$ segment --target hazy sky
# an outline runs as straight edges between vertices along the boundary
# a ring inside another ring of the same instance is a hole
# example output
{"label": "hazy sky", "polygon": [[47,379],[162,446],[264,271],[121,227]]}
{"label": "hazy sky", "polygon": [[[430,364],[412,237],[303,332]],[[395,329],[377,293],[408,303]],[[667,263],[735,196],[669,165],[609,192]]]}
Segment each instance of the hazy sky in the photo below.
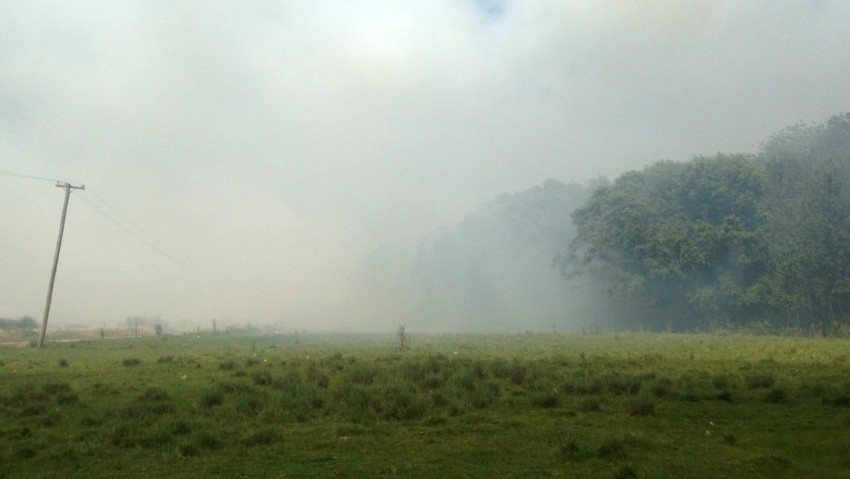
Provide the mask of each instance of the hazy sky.
{"label": "hazy sky", "polygon": [[[86,184],[87,190],[72,193],[50,324],[88,323],[113,325],[132,315],[161,315],[208,327],[210,317],[229,322],[277,322],[285,326],[355,328],[361,319],[342,285],[362,255],[381,243],[417,235],[456,221],[481,202],[501,193],[525,189],[548,178],[576,181],[638,168],[658,159],[686,160],[696,154],[754,151],[769,133],[798,122],[819,122],[850,109],[849,1],[729,1],[405,0],[179,1],[68,1],[0,0],[0,170]],[[0,174],[0,318],[42,314],[64,195],[50,182]]]}

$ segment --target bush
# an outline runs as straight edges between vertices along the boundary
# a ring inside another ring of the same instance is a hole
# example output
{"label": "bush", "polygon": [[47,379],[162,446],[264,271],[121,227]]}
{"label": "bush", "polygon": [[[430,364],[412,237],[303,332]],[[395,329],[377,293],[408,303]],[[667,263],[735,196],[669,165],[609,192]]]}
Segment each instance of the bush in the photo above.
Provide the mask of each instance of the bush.
{"label": "bush", "polygon": [[141,363],[140,359],[136,358],[126,358],[122,360],[122,365],[127,367],[132,366],[136,366],[140,364]]}

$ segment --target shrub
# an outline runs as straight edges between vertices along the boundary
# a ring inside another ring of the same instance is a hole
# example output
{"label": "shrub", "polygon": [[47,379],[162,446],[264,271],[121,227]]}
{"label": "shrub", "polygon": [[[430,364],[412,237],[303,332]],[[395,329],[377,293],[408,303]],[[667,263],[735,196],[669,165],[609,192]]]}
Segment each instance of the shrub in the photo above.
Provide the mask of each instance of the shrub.
{"label": "shrub", "polygon": [[128,367],[131,366],[136,366],[140,364],[142,362],[137,358],[126,358],[124,359],[123,359],[121,364]]}
{"label": "shrub", "polygon": [[218,366],[220,370],[230,370],[235,369],[236,365],[235,361],[231,360],[226,361],[220,362]]}
{"label": "shrub", "polygon": [[67,367],[69,366],[69,362],[66,359],[62,358],[63,359],[59,359],[58,364],[61,367]]}
{"label": "shrub", "polygon": [[168,363],[173,363],[175,359],[173,355],[166,355],[168,356],[164,356],[157,359],[157,363],[161,364]]}

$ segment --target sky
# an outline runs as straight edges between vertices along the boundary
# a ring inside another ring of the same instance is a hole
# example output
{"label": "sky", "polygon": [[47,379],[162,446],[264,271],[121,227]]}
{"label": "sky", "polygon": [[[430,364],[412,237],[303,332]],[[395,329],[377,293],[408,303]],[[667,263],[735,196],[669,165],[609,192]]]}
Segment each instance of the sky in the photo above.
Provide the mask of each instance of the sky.
{"label": "sky", "polygon": [[641,168],[659,159],[686,160],[701,154],[754,152],[770,134],[792,124],[818,122],[850,110],[849,1],[643,1],[497,0],[85,1],[81,2],[0,0],[0,317],[32,316],[41,321],[64,195],[53,179],[87,186],[72,192],[49,324],[118,325],[130,316],[160,316],[176,324],[207,328],[214,317],[221,324],[270,324],[277,328],[356,330],[366,320],[348,283],[362,257],[379,245],[419,235],[458,221],[483,202],[502,193],[523,190],[550,178],[579,182]]}

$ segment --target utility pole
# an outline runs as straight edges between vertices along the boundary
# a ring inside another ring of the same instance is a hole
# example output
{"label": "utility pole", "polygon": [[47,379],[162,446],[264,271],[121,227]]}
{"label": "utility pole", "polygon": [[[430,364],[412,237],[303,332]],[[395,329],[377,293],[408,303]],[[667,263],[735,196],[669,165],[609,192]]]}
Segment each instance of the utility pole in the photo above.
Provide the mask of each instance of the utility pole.
{"label": "utility pole", "polygon": [[52,298],[53,289],[58,265],[59,255],[61,247],[67,210],[70,194],[72,189],[85,189],[85,185],[74,186],[66,182],[57,182],[56,187],[64,188],[65,192],[64,204],[61,217],[60,226],[50,280],[38,343],[39,348],[43,347],[48,319]]}

